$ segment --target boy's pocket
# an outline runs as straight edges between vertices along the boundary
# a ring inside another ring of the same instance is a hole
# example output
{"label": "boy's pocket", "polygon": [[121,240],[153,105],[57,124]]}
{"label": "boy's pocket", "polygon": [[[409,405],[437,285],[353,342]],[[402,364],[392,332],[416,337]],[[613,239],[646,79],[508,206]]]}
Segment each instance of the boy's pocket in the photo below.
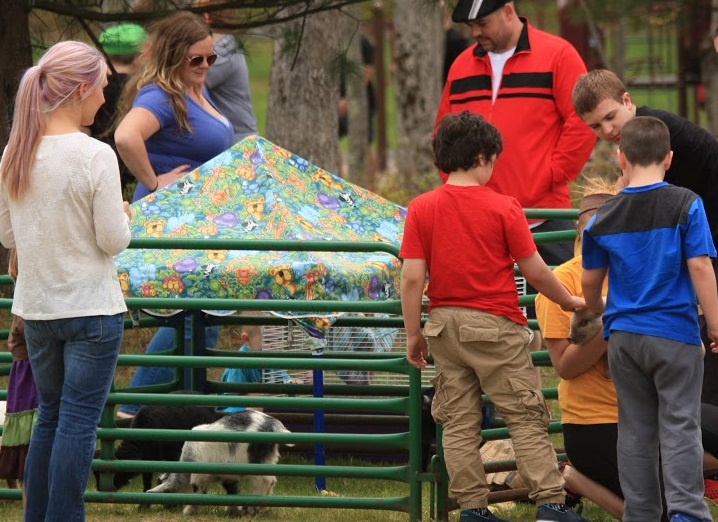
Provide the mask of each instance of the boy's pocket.
{"label": "boy's pocket", "polygon": [[438,321],[429,319],[425,324],[423,330],[424,335],[428,338],[436,338],[441,337],[442,332],[445,328],[445,323]]}
{"label": "boy's pocket", "polygon": [[542,393],[534,387],[535,377],[532,372],[525,371],[507,374],[508,383],[519,404],[524,412],[526,421],[537,421],[548,427],[550,416],[547,404]]}
{"label": "boy's pocket", "polygon": [[475,342],[497,342],[499,339],[499,328],[494,325],[461,325],[459,328],[459,338],[462,343]]}

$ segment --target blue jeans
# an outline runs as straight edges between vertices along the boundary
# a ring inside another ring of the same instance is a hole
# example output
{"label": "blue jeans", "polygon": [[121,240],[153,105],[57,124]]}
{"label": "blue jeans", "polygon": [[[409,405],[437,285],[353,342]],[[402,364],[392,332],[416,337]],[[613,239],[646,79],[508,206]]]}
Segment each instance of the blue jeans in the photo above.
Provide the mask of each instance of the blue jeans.
{"label": "blue jeans", "polygon": [[[174,377],[174,367],[138,367],[135,372],[129,384],[130,388],[171,382]],[[175,337],[175,328],[169,327],[160,327],[154,335],[144,353],[151,354],[173,350]],[[205,327],[206,347],[211,349],[216,346],[219,333],[219,326]],[[184,328],[185,345],[189,346],[191,342],[191,316],[186,316]],[[142,405],[138,404],[124,404],[119,407],[118,411],[135,415]]]}
{"label": "blue jeans", "polygon": [[111,316],[93,316],[43,321],[25,320],[25,326],[28,354],[39,395],[39,405],[37,419],[32,435],[24,472],[27,500],[23,522],[72,522],[85,520],[83,495],[87,484],[96,443],[96,430],[114,375],[123,332],[123,313]]}

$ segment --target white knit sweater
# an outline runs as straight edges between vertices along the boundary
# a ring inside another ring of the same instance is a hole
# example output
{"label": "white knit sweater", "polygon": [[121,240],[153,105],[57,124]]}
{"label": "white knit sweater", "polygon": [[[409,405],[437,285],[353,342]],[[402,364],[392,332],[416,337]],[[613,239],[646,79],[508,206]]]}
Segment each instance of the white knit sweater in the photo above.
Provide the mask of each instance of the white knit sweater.
{"label": "white knit sweater", "polygon": [[112,315],[126,311],[113,258],[127,247],[131,236],[123,207],[117,158],[109,146],[80,132],[42,137],[31,175],[31,190],[19,200],[10,200],[4,190],[0,190],[0,242],[7,248],[16,248],[18,255],[18,276],[14,294],[13,313],[27,320],[45,320],[100,315]]}

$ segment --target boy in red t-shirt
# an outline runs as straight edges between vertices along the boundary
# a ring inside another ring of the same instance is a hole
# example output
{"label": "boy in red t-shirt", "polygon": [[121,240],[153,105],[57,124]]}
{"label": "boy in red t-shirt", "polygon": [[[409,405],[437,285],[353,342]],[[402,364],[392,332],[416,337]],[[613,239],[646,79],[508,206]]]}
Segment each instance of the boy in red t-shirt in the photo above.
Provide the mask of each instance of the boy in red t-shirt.
{"label": "boy in red t-shirt", "polygon": [[[520,312],[514,277],[514,259],[528,282],[567,311],[586,306],[583,299],[570,295],[538,254],[523,211],[516,198],[498,194],[485,186],[503,144],[499,132],[480,116],[465,112],[445,116],[439,124],[432,143],[437,168],[450,174],[446,184],[413,200],[409,206],[400,256],[404,260],[401,282],[401,298],[407,338],[407,360],[417,368],[425,367],[428,348],[424,335],[428,338],[437,371],[432,415],[443,427],[443,446],[452,492],[462,508],[460,522],[501,521],[488,510],[488,490],[480,453],[482,392],[489,396],[509,428],[519,471],[530,488],[530,497],[538,507],[537,521],[576,522],[585,520],[565,506],[564,484],[547,431],[550,416],[542,393],[534,387],[535,375],[529,350],[530,333],[525,316]],[[429,318],[421,334],[421,302],[427,270],[429,275]]]}

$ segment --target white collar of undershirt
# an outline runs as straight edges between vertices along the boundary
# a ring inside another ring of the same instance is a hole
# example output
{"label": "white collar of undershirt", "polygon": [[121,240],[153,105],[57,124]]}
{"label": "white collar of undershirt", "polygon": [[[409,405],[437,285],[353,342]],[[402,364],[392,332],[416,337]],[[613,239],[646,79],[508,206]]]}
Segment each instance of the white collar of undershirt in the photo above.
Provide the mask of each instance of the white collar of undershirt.
{"label": "white collar of undershirt", "polygon": [[516,47],[514,47],[502,53],[487,52],[492,66],[492,103],[496,100],[497,95],[503,73],[504,66],[508,59],[514,54]]}

